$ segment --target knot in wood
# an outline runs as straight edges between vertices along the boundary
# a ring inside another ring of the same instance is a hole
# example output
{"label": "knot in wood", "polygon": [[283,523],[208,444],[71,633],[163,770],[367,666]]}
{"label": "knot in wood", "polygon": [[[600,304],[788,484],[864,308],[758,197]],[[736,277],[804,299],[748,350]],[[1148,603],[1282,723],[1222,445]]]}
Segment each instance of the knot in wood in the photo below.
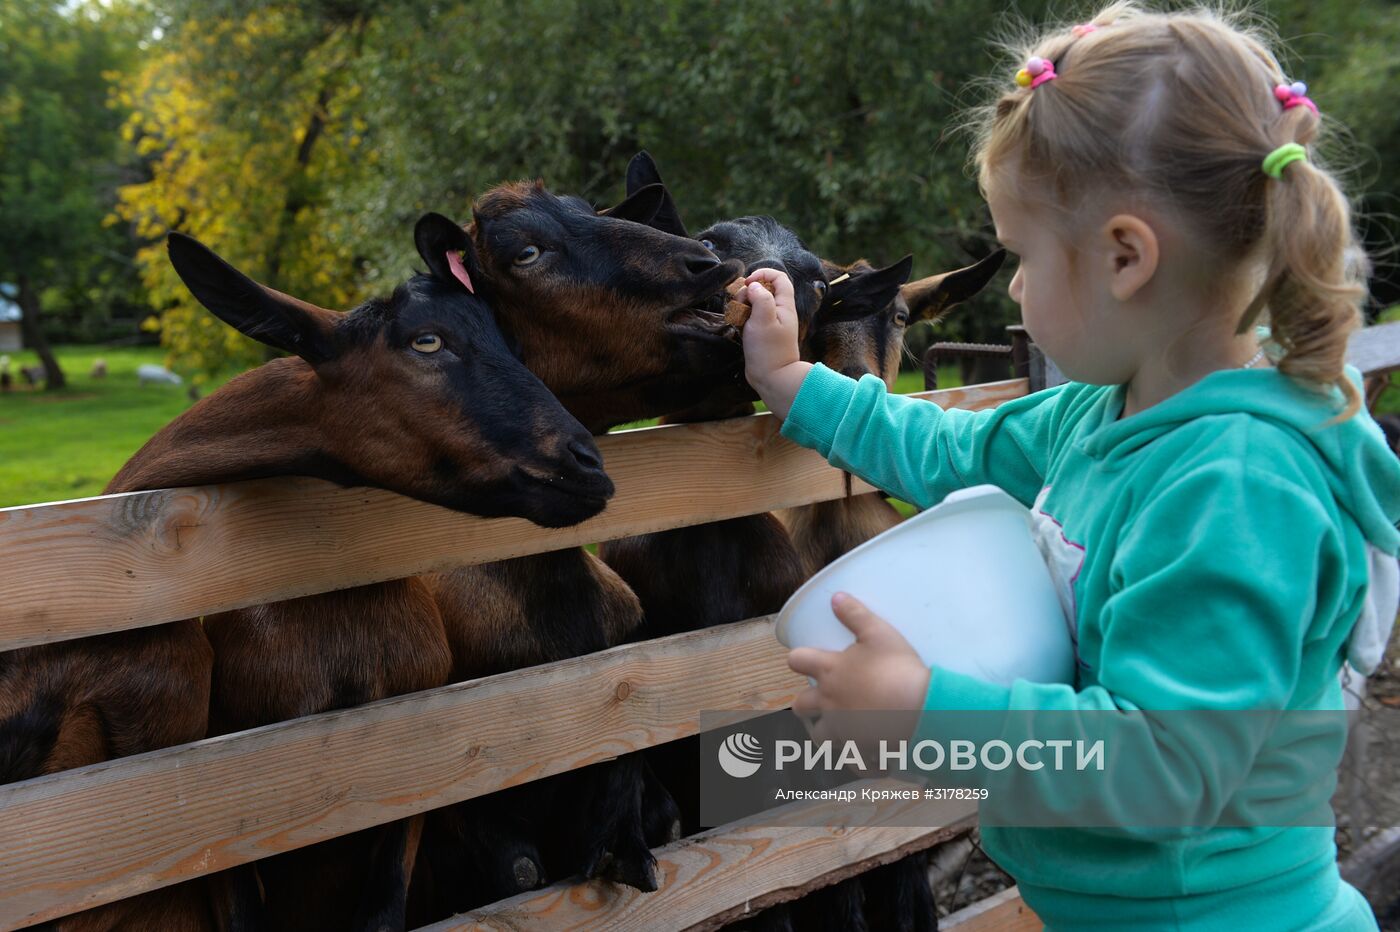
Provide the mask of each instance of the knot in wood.
{"label": "knot in wood", "polygon": [[622,681],[615,687],[615,696],[620,701],[626,700],[630,695],[632,690],[630,685],[627,681]]}

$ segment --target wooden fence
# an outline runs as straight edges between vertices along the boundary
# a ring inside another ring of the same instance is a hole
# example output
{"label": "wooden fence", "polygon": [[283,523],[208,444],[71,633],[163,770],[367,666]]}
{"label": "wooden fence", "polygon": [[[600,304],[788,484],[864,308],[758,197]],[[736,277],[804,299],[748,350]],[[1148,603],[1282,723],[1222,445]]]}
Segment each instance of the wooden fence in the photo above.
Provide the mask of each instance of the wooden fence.
{"label": "wooden fence", "polygon": [[[784,709],[806,682],[788,669],[768,617],[654,640],[0,786],[0,930],[14,929],[696,733],[700,709]],[[292,478],[125,494],[0,510],[0,651],[133,628],[427,572],[838,498],[845,494],[843,476],[818,456],[779,437],[773,417],[763,414],[720,422],[632,430],[597,438],[618,493],[604,513],[571,529],[542,529],[520,519],[478,519],[380,491]],[[600,881],[539,889],[433,926],[434,930],[481,928],[711,928],[970,830],[976,815],[970,804],[949,802],[944,824],[930,829],[879,825],[831,829],[733,823],[658,849],[659,891],[648,893]],[[1027,379],[918,394],[944,407],[987,408],[1027,393]],[[1012,893],[958,918],[960,929],[1039,928]],[[852,492],[872,491],[857,479]]]}

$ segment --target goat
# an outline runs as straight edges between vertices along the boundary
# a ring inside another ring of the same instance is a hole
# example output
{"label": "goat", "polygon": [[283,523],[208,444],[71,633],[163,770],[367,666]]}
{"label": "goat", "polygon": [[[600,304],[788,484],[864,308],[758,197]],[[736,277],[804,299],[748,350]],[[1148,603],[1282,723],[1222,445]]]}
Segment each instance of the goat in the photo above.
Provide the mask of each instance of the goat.
{"label": "goat", "polygon": [[26,367],[20,367],[20,373],[29,387],[36,387],[46,381],[46,369],[42,366],[30,366]]}
{"label": "goat", "polygon": [[[468,245],[463,231],[448,219],[431,214],[419,221],[414,238],[430,271],[345,315],[328,311],[260,286],[193,239],[171,233],[168,249],[176,270],[198,299],[222,321],[274,348],[294,353],[239,376],[170,423],[137,452],[107,486],[108,493],[286,475],[313,476],[348,485],[374,485],[453,509],[491,516],[518,515],[550,527],[575,523],[599,512],[614,490],[590,435],[511,354],[486,303],[470,291],[470,250],[458,277],[450,256]],[[0,780],[13,780],[202,738],[208,730],[223,732],[443,684],[451,667],[446,635],[431,595],[421,580],[402,580],[210,616],[204,628],[192,620],[0,654]],[[417,826],[399,823],[269,859],[259,865],[269,925],[291,928],[401,927]],[[238,902],[226,909],[245,909],[262,919],[262,904]],[[193,914],[171,928],[202,928]],[[247,891],[245,873],[224,881]]]}
{"label": "goat", "polygon": [[[659,185],[637,190],[613,209],[597,211],[580,198],[555,195],[538,182],[502,184],[477,198],[470,233],[481,276],[524,362],[592,432],[694,403],[723,386],[742,382],[742,352],[735,329],[723,320],[724,287],[742,272],[693,241],[648,227],[667,197]],[[415,916],[427,921],[532,888],[552,876],[601,876],[645,890],[656,889],[654,846],[675,838],[675,807],[635,754],[433,812],[425,831]],[[454,680],[572,657],[626,641],[642,620],[641,604],[616,573],[581,547],[440,573],[431,580],[452,648]]]}
{"label": "goat", "polygon": [[[996,251],[973,265],[906,284],[912,265],[910,256],[879,270],[863,259],[845,267],[823,260],[832,284],[822,307],[802,346],[802,357],[857,379],[868,373],[878,375],[892,391],[898,373],[905,331],[913,323],[924,320],[937,321],[986,286],[1004,261],[1005,251]],[[900,516],[880,492],[853,496],[780,511],[778,517],[788,529],[809,574],[899,522]]]}
{"label": "goat", "polygon": [[105,359],[99,358],[94,360],[93,364],[90,371],[90,378],[95,379],[101,379],[106,377],[108,373],[108,367]]}
{"label": "goat", "polygon": [[[766,513],[600,543],[598,555],[624,579],[640,599],[646,621],[634,636],[645,639],[774,613],[806,578],[802,560],[780,520]],[[694,237],[719,257],[739,262],[746,273],[763,266],[784,269],[794,281],[800,335],[805,336],[828,288],[822,264],[792,232],[770,217],[745,217],[716,224]],[[667,743],[644,751],[645,758],[680,809],[684,834],[698,830],[699,794],[695,756],[698,743],[694,738]],[[705,401],[661,419],[667,423],[705,421],[750,414],[757,396],[747,383],[722,386]],[[627,182],[629,192],[661,183],[658,170],[645,152],[629,164]],[[669,196],[658,215],[669,231],[682,236],[686,228]]]}
{"label": "goat", "polygon": [[553,195],[540,182],[505,184],[488,191],[476,200],[470,233],[504,327],[519,344],[523,360],[583,424],[596,434],[619,424],[669,413],[706,399],[722,384],[743,384],[742,351],[736,330],[723,319],[724,287],[741,273],[737,263],[722,262],[701,246],[647,225],[670,198],[661,184],[641,187],[612,209],[597,213],[581,198]]}
{"label": "goat", "polygon": [[176,385],[183,384],[180,376],[160,366],[152,364],[143,364],[137,367],[137,376],[139,384],[143,386],[150,384],[167,384]]}
{"label": "goat", "polygon": [[[770,514],[761,514],[605,542],[599,545],[599,556],[620,575],[640,598],[647,621],[639,636],[650,637],[687,631],[775,612],[806,577],[800,557],[778,519]],[[770,217],[746,217],[715,224],[695,238],[719,257],[740,261],[747,273],[764,266],[784,269],[794,281],[800,334],[806,334],[828,288],[822,264],[792,232]],[[681,423],[720,419],[753,413],[747,382],[742,389],[727,387],[703,402],[662,418],[663,423]]]}
{"label": "goat", "polygon": [[[905,284],[912,266],[909,256],[881,270],[862,259],[845,267],[823,260],[831,285],[802,346],[802,357],[857,379],[870,372],[879,376],[891,390],[897,377],[905,332],[912,321],[941,319],[951,309],[982,289],[1002,265],[1005,254],[999,250],[972,266]],[[910,930],[937,929],[935,905],[927,874],[926,854],[919,852],[828,887],[800,901],[760,914],[749,927],[756,930],[793,926],[806,929],[872,928]],[[779,511],[778,515],[800,553],[808,575],[903,520],[881,492],[850,496],[847,474],[847,497]]]}
{"label": "goat", "polygon": [[[603,543],[598,552],[639,594],[647,617],[647,629],[669,630],[675,618],[688,627],[709,626],[775,612],[804,579],[838,556],[900,521],[899,513],[877,492],[794,509]],[[695,237],[719,256],[741,260],[749,273],[761,266],[782,269],[793,282],[802,355],[853,377],[875,371],[891,386],[897,374],[904,333],[911,319],[934,319],[984,286],[1005,256],[999,253],[970,268],[906,285],[913,264],[909,255],[881,270],[861,261],[844,268],[817,258],[794,233],[768,217],[749,217],[717,223]],[[818,893],[802,923],[809,926],[819,916],[840,917],[843,925],[861,915],[861,884],[883,883],[911,902],[932,902],[920,856],[912,856],[890,866],[875,879],[850,879]],[[697,829],[698,795],[695,741],[683,740],[651,750],[650,759],[687,818],[687,832]],[[659,170],[644,151],[628,165],[628,189],[660,183]],[[738,398],[724,398],[686,412],[686,416],[745,414],[753,408]],[[685,226],[669,197],[661,212],[673,233],[685,234]],[[780,926],[789,920],[785,908],[767,911],[765,921]]]}
{"label": "goat", "polygon": [[[802,343],[802,357],[857,379],[870,372],[880,377],[891,390],[898,375],[905,331],[912,321],[937,320],[984,287],[1001,266],[1006,254],[999,250],[971,266],[906,284],[912,267],[910,256],[882,269],[860,259],[845,267],[823,260],[830,287]],[[863,927],[917,931],[936,928],[935,907],[927,876],[926,855],[919,852],[825,888],[798,901],[764,911],[745,926],[751,930],[792,928],[844,930]],[[802,557],[806,574],[815,573],[833,560],[903,520],[882,493],[875,492],[785,509],[777,513]]]}

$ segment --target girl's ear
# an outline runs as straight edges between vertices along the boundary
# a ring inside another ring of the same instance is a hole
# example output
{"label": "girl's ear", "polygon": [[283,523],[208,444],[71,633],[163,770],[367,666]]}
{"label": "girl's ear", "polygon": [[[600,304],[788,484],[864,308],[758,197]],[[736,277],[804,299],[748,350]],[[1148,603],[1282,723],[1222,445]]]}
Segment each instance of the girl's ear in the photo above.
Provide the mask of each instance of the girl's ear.
{"label": "girl's ear", "polygon": [[1109,290],[1118,301],[1129,301],[1154,277],[1160,258],[1159,240],[1151,225],[1139,216],[1128,214],[1118,214],[1109,218],[1101,229],[1100,240],[1104,248],[1104,259],[1109,277]]}

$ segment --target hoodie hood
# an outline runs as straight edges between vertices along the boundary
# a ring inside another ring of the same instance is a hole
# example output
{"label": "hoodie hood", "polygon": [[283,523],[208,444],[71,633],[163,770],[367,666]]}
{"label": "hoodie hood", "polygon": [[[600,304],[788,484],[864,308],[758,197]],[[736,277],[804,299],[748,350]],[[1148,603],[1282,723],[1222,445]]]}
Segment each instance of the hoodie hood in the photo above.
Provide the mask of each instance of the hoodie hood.
{"label": "hoodie hood", "polygon": [[[1101,424],[1084,439],[1084,452],[1108,466],[1189,420],[1211,415],[1246,413],[1288,428],[1314,451],[1338,504],[1354,518],[1368,540],[1392,556],[1400,549],[1400,461],[1387,445],[1381,429],[1364,409],[1345,421],[1327,423],[1345,407],[1341,391],[1335,387],[1325,394],[1308,388],[1275,369],[1233,369],[1214,372],[1178,393],[1137,414],[1119,420],[1127,388],[1118,385],[1106,397]],[[1361,374],[1349,365],[1345,372],[1361,392]]]}

